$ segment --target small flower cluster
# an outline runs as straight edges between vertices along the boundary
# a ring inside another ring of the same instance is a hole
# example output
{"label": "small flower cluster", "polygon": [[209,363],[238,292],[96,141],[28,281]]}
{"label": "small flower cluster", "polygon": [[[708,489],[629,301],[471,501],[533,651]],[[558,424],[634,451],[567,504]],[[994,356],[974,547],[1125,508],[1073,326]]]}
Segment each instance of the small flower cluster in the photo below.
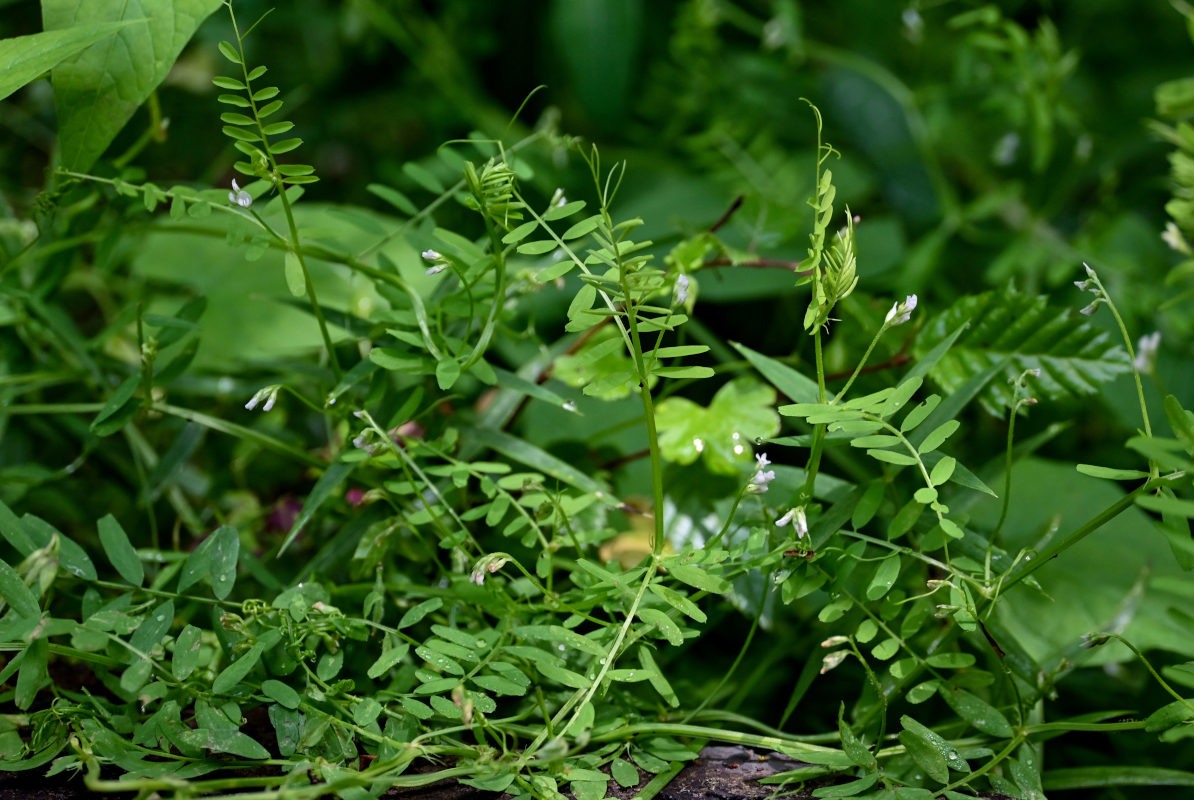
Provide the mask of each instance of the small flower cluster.
{"label": "small flower cluster", "polygon": [[1091,303],[1080,310],[1081,314],[1089,316],[1096,310],[1098,306],[1106,301],[1103,290],[1095,272],[1089,265],[1084,262],[1084,266],[1089,279],[1083,281],[1075,281],[1074,284],[1079,290],[1093,294],[1095,298]]}
{"label": "small flower cluster", "polygon": [[470,573],[469,581],[479,586],[483,585],[487,576],[497,572],[512,559],[508,554],[499,552],[485,555],[475,563]]}
{"label": "small flower cluster", "polygon": [[673,293],[676,305],[682,305],[687,301],[690,283],[690,279],[685,274],[681,274],[676,277]]}
{"label": "small flower cluster", "polygon": [[801,539],[808,534],[808,526],[807,517],[803,506],[795,508],[789,509],[789,511],[776,521],[776,527],[783,527],[790,523],[793,525],[797,538]]}
{"label": "small flower cluster", "polygon": [[253,410],[260,404],[262,404],[261,412],[269,412],[274,407],[278,393],[282,387],[280,384],[275,384],[264,387],[254,394],[245,405],[246,410]]}
{"label": "small flower cluster", "polygon": [[1157,353],[1162,335],[1158,330],[1144,336],[1139,339],[1134,364],[1135,369],[1142,374],[1150,374],[1154,373]]}
{"label": "small flower cluster", "polygon": [[767,470],[766,467],[770,465],[770,461],[765,453],[756,454],[757,468],[747,488],[748,492],[756,494],[766,493],[768,490],[768,484],[775,479],[775,474],[774,470]]}
{"label": "small flower cluster", "polygon": [[426,275],[434,275],[446,269],[448,265],[446,258],[440,253],[433,249],[427,249],[421,253],[422,258],[433,263],[431,267],[427,268]]}
{"label": "small flower cluster", "polygon": [[1174,222],[1170,221],[1161,235],[1162,240],[1173,250],[1188,256],[1194,254],[1189,243],[1179,228]]}
{"label": "small flower cluster", "polygon": [[895,303],[886,315],[884,325],[897,326],[909,321],[911,316],[911,312],[917,307],[917,295],[913,294],[907,296],[905,300],[901,303]]}

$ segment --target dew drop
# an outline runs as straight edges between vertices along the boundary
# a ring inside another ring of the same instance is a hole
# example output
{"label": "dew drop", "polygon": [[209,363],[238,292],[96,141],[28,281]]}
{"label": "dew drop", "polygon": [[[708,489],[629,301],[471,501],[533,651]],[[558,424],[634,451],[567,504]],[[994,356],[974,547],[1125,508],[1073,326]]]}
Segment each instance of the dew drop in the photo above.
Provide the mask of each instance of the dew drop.
{"label": "dew drop", "polygon": [[603,665],[606,664],[606,660],[605,658],[601,658],[599,661],[599,663]]}
{"label": "dew drop", "polygon": [[564,651],[566,649],[565,646],[566,645],[561,644],[557,646],[560,651]]}
{"label": "dew drop", "polygon": [[703,452],[704,446],[703,440],[698,437],[693,439],[693,445],[698,453]]}
{"label": "dew drop", "polygon": [[476,640],[475,645],[475,647],[479,648],[483,648],[485,646],[485,642],[482,640]]}

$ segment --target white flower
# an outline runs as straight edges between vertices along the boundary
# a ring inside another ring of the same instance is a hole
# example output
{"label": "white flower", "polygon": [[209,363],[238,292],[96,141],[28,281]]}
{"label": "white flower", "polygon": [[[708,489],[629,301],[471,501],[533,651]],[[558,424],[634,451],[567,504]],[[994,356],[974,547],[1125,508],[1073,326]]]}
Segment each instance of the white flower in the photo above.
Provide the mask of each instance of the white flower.
{"label": "white flower", "polygon": [[753,476],[748,490],[752,493],[766,493],[768,490],[768,484],[775,479],[775,472],[772,470],[765,471],[760,469]]}
{"label": "white flower", "polygon": [[252,205],[253,199],[249,193],[239,187],[236,179],[232,179],[232,190],[228,195],[229,201],[239,206],[247,208]]}
{"label": "white flower", "polygon": [[1164,231],[1161,235],[1162,240],[1172,249],[1176,251],[1187,255],[1191,255],[1191,248],[1189,244],[1179,228],[1173,221],[1167,223]]}
{"label": "white flower", "polygon": [[1096,299],[1095,301],[1084,307],[1080,309],[1080,313],[1086,316],[1090,316],[1095,311],[1099,304],[1100,300]]}
{"label": "white flower", "polygon": [[565,206],[567,204],[567,200],[562,188],[557,188],[554,193],[549,204],[553,207],[558,208]]}
{"label": "white flower", "polygon": [[256,392],[245,405],[246,410],[253,410],[263,401],[262,412],[268,412],[274,407],[281,385],[271,385],[263,388]]}
{"label": "white flower", "polygon": [[684,304],[687,298],[690,281],[686,275],[681,274],[675,279],[674,295],[675,301],[677,305]]}
{"label": "white flower", "polygon": [[885,324],[890,324],[893,326],[899,325],[909,321],[912,312],[917,306],[917,295],[913,294],[906,297],[905,301],[894,304],[885,317]]}
{"label": "white flower", "polygon": [[1156,356],[1161,338],[1159,330],[1152,333],[1142,336],[1137,344],[1137,352],[1134,364],[1137,371],[1147,374],[1151,374],[1155,367]]}
{"label": "white flower", "polygon": [[777,527],[782,527],[786,525],[790,522],[792,523],[798,538],[803,538],[808,532],[807,518],[803,507],[800,507],[791,509],[775,523]]}
{"label": "white flower", "polygon": [[443,271],[447,268],[447,264],[441,263],[432,266],[425,270],[425,274],[429,276],[435,275]]}
{"label": "white flower", "polygon": [[443,259],[443,255],[433,249],[427,249],[421,253],[422,258],[429,261],[438,261]]}
{"label": "white flower", "polygon": [[775,479],[775,471],[766,469],[771,463],[765,453],[758,453],[756,456],[757,468],[747,488],[747,492],[758,494],[768,492],[768,484]]}

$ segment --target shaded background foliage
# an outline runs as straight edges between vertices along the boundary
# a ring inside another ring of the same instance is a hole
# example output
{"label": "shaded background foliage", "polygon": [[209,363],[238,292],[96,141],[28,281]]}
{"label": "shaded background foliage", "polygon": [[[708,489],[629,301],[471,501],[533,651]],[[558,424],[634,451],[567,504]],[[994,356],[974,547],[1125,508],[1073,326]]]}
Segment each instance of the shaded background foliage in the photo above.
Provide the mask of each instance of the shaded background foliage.
{"label": "shaded background foliage", "polygon": [[[373,181],[418,190],[402,166],[413,160],[441,170],[433,152],[444,141],[477,130],[499,136],[526,99],[515,128],[528,129],[544,116],[557,117],[562,130],[598,141],[608,162],[624,157],[630,165],[618,210],[647,219],[646,237],[664,246],[716,222],[740,194],[745,200],[722,230],[728,241],[772,259],[797,260],[805,251],[816,140],[804,96],[825,113],[827,138],[843,152],[833,166],[841,197],[863,219],[858,229],[861,280],[869,297],[921,295],[921,305],[939,311],[964,294],[991,289],[1049,293],[1076,307],[1085,303],[1071,286],[1084,260],[1099,268],[1133,332],[1164,332],[1158,377],[1168,391],[1189,398],[1194,382],[1188,367],[1194,314],[1166,310],[1165,276],[1178,259],[1163,243],[1168,145],[1147,131],[1156,85],[1189,74],[1191,45],[1180,16],[1164,3],[1108,2],[1000,3],[755,2],[611,0],[390,2],[297,0],[279,6],[250,42],[280,87],[321,180],[306,198],[385,209],[365,187]],[[149,279],[155,293],[180,299],[197,289],[208,297],[207,335],[198,362],[210,383],[192,385],[235,410],[258,373],[314,344],[307,318],[264,299],[253,319],[216,317],[228,296],[285,294],[277,274],[250,274],[217,256],[219,242],[186,253],[152,235],[131,244],[102,241],[86,254],[106,281]],[[170,128],[136,162],[152,180],[227,185],[235,153],[219,135],[210,77],[219,71],[215,44],[229,34],[219,14],[204,25],[157,96]],[[784,270],[728,268],[700,280],[700,303],[720,308],[704,318],[714,333],[771,353],[809,359],[800,324],[806,297]],[[1066,401],[1035,407],[1025,437],[1063,423],[1041,451],[1028,484],[1048,488],[1060,460],[1115,464],[1125,458],[1119,442],[1139,424],[1126,375],[1095,402]],[[45,83],[32,85],[5,104],[0,126],[0,191],[10,206],[4,216],[28,216],[53,151],[52,100]],[[213,487],[226,515],[247,514],[268,537],[303,469],[256,454],[247,476],[245,453],[217,444],[234,469]],[[597,454],[576,440],[552,440],[553,417],[544,411],[520,421],[522,433],[595,469],[627,452],[616,439]],[[781,693],[801,658],[776,646],[743,684],[761,687],[746,709],[768,718],[767,691]],[[1114,683],[1092,673],[1065,685],[1068,693],[1125,692],[1124,707],[1150,704],[1131,693],[1156,693],[1137,666],[1125,665]],[[25,506],[70,530],[93,519],[48,482],[22,496]],[[559,185],[571,196],[582,191],[585,171],[562,154],[539,162],[530,184],[546,199]],[[6,444],[4,467],[16,467],[42,444],[66,461],[70,449],[49,431],[27,430]],[[67,286],[82,329],[97,329],[106,313],[103,287]],[[966,449],[997,453],[1004,422],[972,411]],[[2,3],[1,36],[40,30],[36,3]],[[1034,531],[1048,519],[1049,493],[1024,498],[1013,527]],[[557,331],[571,288],[528,312],[528,324]],[[1073,762],[1101,761],[1107,749],[1135,749],[1134,739],[1072,744]],[[675,482],[689,482],[693,505],[717,478],[696,467],[673,467]],[[859,344],[843,336],[828,345],[829,371],[849,370]],[[886,307],[860,296],[838,310],[846,317],[874,323]],[[368,293],[321,278],[336,302],[361,304]],[[682,679],[695,694],[725,665],[715,660]],[[142,110],[110,151],[118,154],[142,135],[148,114]],[[110,487],[94,499],[120,514],[131,497]],[[242,19],[255,19],[271,4],[248,0],[236,4]],[[496,345],[510,366],[526,356],[517,341]],[[857,677],[833,674],[824,685],[828,697]],[[116,211],[80,208],[75,227]],[[892,340],[875,361],[900,357],[902,344]],[[1131,548],[1130,525],[1110,536]],[[707,403],[715,388],[696,387],[693,396]],[[1102,552],[1087,554],[1098,577]],[[1125,760],[1148,762],[1148,753],[1129,753]],[[730,615],[711,626],[740,624]],[[218,385],[229,374],[236,392]]]}

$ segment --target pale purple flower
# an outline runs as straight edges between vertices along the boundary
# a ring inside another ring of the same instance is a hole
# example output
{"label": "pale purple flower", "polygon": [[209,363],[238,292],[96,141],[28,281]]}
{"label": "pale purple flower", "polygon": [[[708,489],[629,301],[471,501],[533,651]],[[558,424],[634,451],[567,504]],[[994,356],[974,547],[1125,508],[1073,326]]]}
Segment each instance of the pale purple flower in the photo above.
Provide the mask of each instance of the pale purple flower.
{"label": "pale purple flower", "polygon": [[247,208],[252,205],[253,199],[249,192],[240,188],[235,178],[231,181],[232,189],[228,196],[230,202],[242,207]]}
{"label": "pale purple flower", "polygon": [[895,303],[885,317],[885,324],[889,324],[895,326],[902,324],[910,320],[911,313],[917,306],[918,299],[916,294],[906,296],[906,300],[901,303]]}
{"label": "pale purple flower", "polygon": [[685,303],[688,293],[690,282],[689,278],[685,275],[681,274],[676,278],[674,290],[674,296],[676,304],[680,305]]}
{"label": "pale purple flower", "polygon": [[1159,330],[1141,337],[1138,343],[1136,357],[1134,363],[1136,370],[1142,373],[1149,374],[1153,372],[1161,336]]}
{"label": "pale purple flower", "polygon": [[799,507],[791,509],[776,522],[776,527],[782,527],[792,522],[797,538],[803,538],[808,532],[807,518],[803,507]]}

